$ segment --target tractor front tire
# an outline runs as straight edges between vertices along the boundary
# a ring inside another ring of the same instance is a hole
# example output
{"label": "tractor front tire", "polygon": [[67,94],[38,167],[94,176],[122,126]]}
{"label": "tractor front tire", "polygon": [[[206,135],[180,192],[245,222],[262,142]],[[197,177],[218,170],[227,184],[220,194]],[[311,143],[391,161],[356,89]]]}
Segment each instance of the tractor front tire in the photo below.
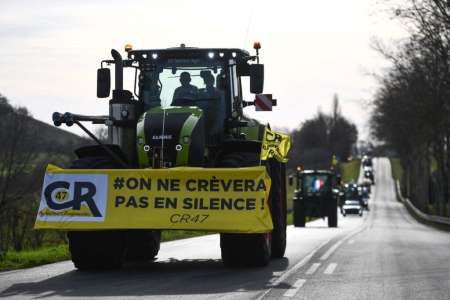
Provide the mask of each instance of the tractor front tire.
{"label": "tractor front tire", "polygon": [[125,248],[125,239],[123,231],[118,231],[107,230],[103,231],[68,231],[69,249],[73,262],[76,268],[80,270],[103,269],[108,269],[121,268],[123,261],[123,256]]}
{"label": "tractor front tire", "polygon": [[[102,230],[100,231],[68,231],[69,248],[73,262],[76,268],[81,270],[94,269],[103,269],[120,268],[125,260],[136,261],[144,261],[154,259],[160,248],[161,231],[157,230]],[[84,157],[74,161],[71,167],[73,169],[120,169],[121,166],[108,157],[102,156],[93,156],[91,157]]]}
{"label": "tractor front tire", "polygon": [[[67,235],[69,242],[69,250],[75,267],[81,270],[96,269],[105,269],[118,268],[122,266],[125,250],[125,246],[126,240],[124,231],[112,230],[104,230],[100,231],[69,231]],[[117,164],[111,158],[103,156],[93,156],[91,157],[84,157],[76,160],[71,164],[71,169],[114,169],[121,167]]]}

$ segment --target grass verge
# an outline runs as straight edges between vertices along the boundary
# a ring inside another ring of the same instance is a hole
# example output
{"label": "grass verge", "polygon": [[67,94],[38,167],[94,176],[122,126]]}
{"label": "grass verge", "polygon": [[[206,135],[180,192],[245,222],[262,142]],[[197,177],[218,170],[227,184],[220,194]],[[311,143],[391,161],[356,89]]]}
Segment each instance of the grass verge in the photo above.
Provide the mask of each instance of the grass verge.
{"label": "grass verge", "polygon": [[58,245],[56,246],[51,246],[38,249],[34,250],[26,250],[18,252],[16,251],[9,251],[6,253],[4,258],[0,260],[0,271],[9,270],[32,267],[41,265],[65,260],[70,259],[70,256],[67,245]]}
{"label": "grass verge", "polygon": [[396,158],[390,158],[390,160],[392,171],[392,175],[395,181],[396,180],[400,180],[401,182],[403,175],[403,169],[400,162],[400,159]]}

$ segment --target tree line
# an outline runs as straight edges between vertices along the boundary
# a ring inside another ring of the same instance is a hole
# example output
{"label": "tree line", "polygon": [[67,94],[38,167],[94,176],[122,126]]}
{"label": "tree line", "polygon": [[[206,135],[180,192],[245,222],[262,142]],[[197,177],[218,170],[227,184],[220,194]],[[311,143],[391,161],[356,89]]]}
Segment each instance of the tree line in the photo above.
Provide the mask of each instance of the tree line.
{"label": "tree line", "polygon": [[358,132],[356,125],[343,116],[340,108],[338,96],[335,94],[332,104],[332,110],[330,114],[319,111],[316,116],[301,123],[299,127],[291,132],[292,141],[292,148],[290,152],[290,158],[288,165],[292,170],[300,166],[305,169],[329,169],[334,155],[338,161],[346,162],[350,156],[351,157],[358,138]]}
{"label": "tree line", "polygon": [[72,149],[83,139],[55,128],[32,118],[25,107],[13,107],[5,96],[0,94],[0,222],[0,259],[7,251],[12,249],[19,251],[25,248],[36,248],[41,246],[47,241],[53,242],[64,239],[64,235],[45,231],[34,231],[33,227],[40,199],[41,187],[46,166],[50,162],[65,166],[73,159]]}
{"label": "tree line", "polygon": [[404,169],[404,174],[402,190],[416,206],[425,212],[443,215],[449,214],[448,200],[449,196],[450,154],[450,72],[449,56],[450,52],[450,2],[446,0],[406,0],[402,1],[388,1],[393,16],[411,32],[408,38],[400,42],[390,49],[378,42],[374,43],[375,49],[391,62],[391,66],[385,73],[378,77],[379,83],[373,102],[374,107],[371,119],[371,125],[373,136],[391,146],[396,152]]}

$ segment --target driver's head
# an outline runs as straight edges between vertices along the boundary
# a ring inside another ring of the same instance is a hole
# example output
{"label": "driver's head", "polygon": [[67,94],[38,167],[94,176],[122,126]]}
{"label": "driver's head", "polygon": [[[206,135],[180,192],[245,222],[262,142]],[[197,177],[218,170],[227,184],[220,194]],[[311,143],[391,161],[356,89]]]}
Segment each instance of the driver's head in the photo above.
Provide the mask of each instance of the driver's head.
{"label": "driver's head", "polygon": [[182,72],[180,75],[180,83],[184,86],[188,85],[190,83],[191,79],[190,74],[187,72]]}

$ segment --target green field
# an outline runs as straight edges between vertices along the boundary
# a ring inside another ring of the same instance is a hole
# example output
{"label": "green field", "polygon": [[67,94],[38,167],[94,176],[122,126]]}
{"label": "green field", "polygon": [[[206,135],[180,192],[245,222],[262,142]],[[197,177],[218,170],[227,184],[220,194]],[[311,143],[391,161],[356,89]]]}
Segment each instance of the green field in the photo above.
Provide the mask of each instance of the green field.
{"label": "green field", "polygon": [[361,162],[359,159],[355,159],[345,163],[341,163],[342,181],[344,182],[348,182],[353,181],[357,182],[359,175],[360,170]]}

